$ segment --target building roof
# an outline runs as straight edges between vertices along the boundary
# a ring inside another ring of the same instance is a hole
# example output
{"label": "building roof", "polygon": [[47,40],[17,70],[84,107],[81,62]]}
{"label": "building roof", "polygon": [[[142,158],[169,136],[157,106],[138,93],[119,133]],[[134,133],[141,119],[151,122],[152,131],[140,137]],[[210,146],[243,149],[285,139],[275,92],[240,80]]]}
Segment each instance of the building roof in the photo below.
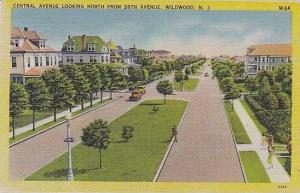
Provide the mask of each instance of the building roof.
{"label": "building roof", "polygon": [[56,67],[50,66],[52,67],[48,66],[45,66],[41,67],[33,67],[29,69],[31,70],[29,70],[23,75],[28,76],[40,76],[47,70],[55,68]]}
{"label": "building roof", "polygon": [[148,52],[153,53],[157,53],[159,52],[162,53],[160,52],[165,53],[172,53],[170,51],[164,50],[152,50]]}
{"label": "building roof", "polygon": [[[17,47],[12,47],[10,51],[13,52],[58,52],[58,51],[52,48],[47,46],[45,47],[39,47],[35,45],[32,41],[37,40],[46,40],[45,38],[41,36],[38,32],[26,29],[26,31],[18,27],[12,27],[11,30],[11,38],[23,38],[24,40],[22,44]],[[13,43],[11,40],[11,45],[13,45]]]}
{"label": "building roof", "polygon": [[39,33],[33,30],[31,30],[27,28],[22,29],[18,27],[12,27],[11,30],[11,38],[26,38],[30,40],[46,40],[46,38],[44,37]]}
{"label": "building roof", "polygon": [[110,39],[108,43],[107,42],[109,49],[114,50],[118,50],[119,49],[115,43],[111,41],[113,40]]}
{"label": "building roof", "polygon": [[253,45],[248,48],[248,52],[247,55],[250,56],[287,56],[291,57],[292,53],[292,48],[291,44],[261,44],[259,45]]}
{"label": "building roof", "polygon": [[81,36],[75,36],[71,37],[63,44],[62,51],[67,51],[67,45],[75,45],[75,51],[73,52],[83,52],[87,51],[87,45],[85,45],[83,47],[83,41],[87,41],[86,42],[85,44],[96,44],[96,53],[100,53],[101,52],[103,47],[106,43],[98,36],[89,36],[83,35]]}

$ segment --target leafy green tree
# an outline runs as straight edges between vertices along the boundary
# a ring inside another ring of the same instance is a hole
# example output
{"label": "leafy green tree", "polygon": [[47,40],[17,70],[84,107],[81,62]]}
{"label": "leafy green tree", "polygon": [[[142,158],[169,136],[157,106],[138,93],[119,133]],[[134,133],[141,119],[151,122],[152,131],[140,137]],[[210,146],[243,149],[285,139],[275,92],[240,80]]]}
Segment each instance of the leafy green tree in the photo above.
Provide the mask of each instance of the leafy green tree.
{"label": "leafy green tree", "polygon": [[103,102],[103,93],[105,89],[106,89],[108,85],[108,81],[107,68],[100,64],[101,65],[97,65],[98,70],[99,70],[100,86],[100,90],[101,94],[100,99],[101,97],[101,102]]}
{"label": "leafy green tree", "polygon": [[275,94],[271,92],[272,93],[268,93],[270,94],[266,97],[264,107],[271,110],[275,110],[278,109],[278,100]]}
{"label": "leafy green tree", "polygon": [[274,82],[274,83],[271,87],[272,92],[276,95],[278,95],[281,91],[281,84],[277,82]]}
{"label": "leafy green tree", "polygon": [[245,72],[245,64],[242,62],[237,62],[239,63],[234,63],[233,67],[234,73],[236,76],[241,77]]}
{"label": "leafy green tree", "polygon": [[172,83],[171,83],[167,80],[163,80],[165,81],[161,81],[157,84],[156,88],[159,93],[164,95],[164,104],[166,104],[166,97],[167,95],[171,95],[173,92],[173,88]]}
{"label": "leafy green tree", "polygon": [[223,78],[230,77],[232,76],[232,72],[230,68],[227,66],[222,67],[224,68],[219,69],[216,76],[217,76],[219,80],[222,80]]}
{"label": "leafy green tree", "polygon": [[83,73],[78,65],[70,64],[72,65],[64,65],[61,69],[61,70],[69,79],[75,90],[75,96],[76,102],[79,102],[80,100],[81,106],[81,110],[85,109],[84,108],[84,100],[87,96],[89,92],[90,88],[90,85],[88,81],[85,77]]}
{"label": "leafy green tree", "polygon": [[241,97],[240,91],[238,87],[236,86],[238,85],[234,85],[229,91],[225,93],[225,99],[231,99],[232,101],[232,112],[233,110],[233,100],[238,98]]}
{"label": "leafy green tree", "polygon": [[107,88],[109,89],[110,93],[110,99],[112,99],[112,94],[113,90],[114,90],[119,86],[124,83],[125,79],[125,76],[120,72],[116,69],[112,67],[109,67],[107,72],[108,76],[108,81]]}
{"label": "leafy green tree", "polygon": [[184,76],[184,72],[183,74],[182,70],[177,70],[175,73],[175,81],[180,83],[180,89],[183,90],[183,86],[184,84],[183,83],[185,82],[183,82],[185,78]]}
{"label": "leafy green tree", "polygon": [[124,126],[123,127],[122,133],[122,137],[127,143],[129,139],[133,137],[133,133],[134,129],[132,126],[128,125]]}
{"label": "leafy green tree", "polygon": [[223,92],[226,93],[224,92],[228,92],[235,86],[234,79],[231,77],[225,77],[227,78],[222,79],[220,83],[220,86]]}
{"label": "leafy green tree", "polygon": [[26,82],[25,87],[29,96],[29,107],[32,111],[32,117],[33,131],[35,131],[35,112],[43,110],[49,107],[50,101],[51,98],[49,97],[47,89],[45,83],[41,79],[33,78],[35,79],[30,79]]}
{"label": "leafy green tree", "polygon": [[98,119],[93,122],[88,126],[85,128],[83,128],[83,134],[81,137],[81,138],[83,145],[85,145],[89,147],[94,147],[92,148],[98,149],[99,155],[99,167],[102,168],[102,161],[101,150],[106,150],[108,147],[111,141],[109,134],[110,134],[110,130],[107,125],[107,122],[102,120],[103,119]]}
{"label": "leafy green tree", "polygon": [[247,89],[251,92],[251,94],[258,89],[258,88],[255,78],[247,78],[246,81],[245,85]]}
{"label": "leafy green tree", "polygon": [[259,98],[262,103],[262,107],[263,105],[264,107],[268,105],[266,105],[267,103],[267,98],[269,95],[271,91],[271,89],[269,81],[267,77],[265,77],[261,80],[259,88]]}
{"label": "leafy green tree", "polygon": [[191,74],[191,70],[190,67],[186,67],[185,70],[185,74],[190,75]]}
{"label": "leafy green tree", "polygon": [[10,116],[12,119],[13,139],[15,139],[15,120],[23,111],[27,109],[28,105],[28,95],[23,85],[21,84],[12,82],[11,84],[10,82],[10,94],[9,112]]}
{"label": "leafy green tree", "polygon": [[90,96],[90,106],[94,105],[93,104],[93,94],[98,92],[99,88],[100,90],[101,84],[99,75],[99,71],[96,65],[87,64],[82,66],[82,70],[86,80],[87,80],[89,85],[88,90],[88,92]]}
{"label": "leafy green tree", "polygon": [[58,70],[53,68],[53,69],[48,70],[41,76],[44,81],[48,90],[49,95],[51,99],[50,105],[53,109],[54,121],[56,121],[56,112],[58,108],[61,108],[65,106],[69,107],[70,111],[71,111],[73,104],[74,106],[74,101],[75,91],[73,86],[67,76],[62,73]]}
{"label": "leafy green tree", "polygon": [[139,81],[145,80],[144,79],[144,71],[141,69],[137,69],[135,68],[131,70],[129,74],[129,80],[135,83]]}
{"label": "leafy green tree", "polygon": [[278,108],[281,109],[287,109],[291,107],[291,101],[289,95],[283,92],[281,92],[277,95],[278,101]]}

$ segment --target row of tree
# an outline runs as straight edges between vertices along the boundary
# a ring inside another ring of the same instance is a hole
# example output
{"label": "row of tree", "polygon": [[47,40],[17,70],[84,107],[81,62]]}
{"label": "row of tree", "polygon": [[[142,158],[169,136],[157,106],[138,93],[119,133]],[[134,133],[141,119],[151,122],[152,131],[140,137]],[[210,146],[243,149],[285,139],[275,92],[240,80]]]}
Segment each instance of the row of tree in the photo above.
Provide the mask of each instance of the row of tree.
{"label": "row of tree", "polygon": [[35,112],[47,109],[53,109],[54,121],[56,121],[56,116],[58,108],[68,108],[71,112],[74,105],[80,103],[81,105],[81,109],[83,109],[84,100],[89,98],[91,107],[93,104],[93,95],[100,91],[101,93],[101,103],[103,99],[103,91],[107,89],[110,91],[110,98],[112,98],[112,93],[114,89],[121,85],[125,84],[126,79],[123,73],[119,72],[116,68],[105,66],[99,64],[87,65],[65,65],[59,70],[54,68],[46,71],[41,78],[33,78],[26,81],[25,85],[12,82],[10,86],[10,116],[12,119],[13,137],[14,139],[15,120],[22,112],[28,108],[32,111],[32,116],[33,130],[35,130]]}

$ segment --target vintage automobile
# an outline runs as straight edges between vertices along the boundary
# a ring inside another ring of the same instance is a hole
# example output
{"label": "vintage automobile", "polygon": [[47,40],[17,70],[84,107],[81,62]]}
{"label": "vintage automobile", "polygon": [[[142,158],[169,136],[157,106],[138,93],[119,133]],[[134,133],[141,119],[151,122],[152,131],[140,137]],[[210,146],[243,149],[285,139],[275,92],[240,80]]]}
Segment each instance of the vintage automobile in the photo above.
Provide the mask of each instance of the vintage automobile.
{"label": "vintage automobile", "polygon": [[206,71],[205,76],[206,77],[210,76],[209,75]]}
{"label": "vintage automobile", "polygon": [[141,91],[141,94],[145,94],[146,92],[145,86],[138,86],[137,89],[140,93]]}
{"label": "vintage automobile", "polygon": [[142,97],[142,93],[140,91],[136,90],[134,90],[133,92],[132,90],[130,97],[129,95],[129,100],[132,101],[137,101],[141,99]]}

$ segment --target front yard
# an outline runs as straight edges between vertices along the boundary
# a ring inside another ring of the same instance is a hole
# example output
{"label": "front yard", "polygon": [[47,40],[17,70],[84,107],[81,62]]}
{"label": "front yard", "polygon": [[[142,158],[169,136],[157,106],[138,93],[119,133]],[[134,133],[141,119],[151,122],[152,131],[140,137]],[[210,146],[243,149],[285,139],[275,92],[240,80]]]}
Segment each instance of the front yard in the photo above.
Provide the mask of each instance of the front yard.
{"label": "front yard", "polygon": [[[171,129],[174,124],[178,125],[188,103],[186,101],[174,100],[167,100],[167,105],[162,105],[163,100],[146,101],[135,107],[119,118],[108,125],[111,130],[110,134],[112,141],[107,150],[102,152],[103,169],[99,169],[99,155],[97,149],[89,148],[81,144],[78,145],[72,149],[72,153],[74,173],[74,179],[78,181],[146,181],[150,182],[152,181],[169,145],[169,141],[171,134]],[[64,154],[39,170],[25,180],[61,181],[66,180],[67,158],[67,154]],[[124,142],[121,137],[122,127],[125,125],[130,125],[134,127],[133,137],[128,142]],[[159,111],[153,113],[152,104],[157,104]]]}

